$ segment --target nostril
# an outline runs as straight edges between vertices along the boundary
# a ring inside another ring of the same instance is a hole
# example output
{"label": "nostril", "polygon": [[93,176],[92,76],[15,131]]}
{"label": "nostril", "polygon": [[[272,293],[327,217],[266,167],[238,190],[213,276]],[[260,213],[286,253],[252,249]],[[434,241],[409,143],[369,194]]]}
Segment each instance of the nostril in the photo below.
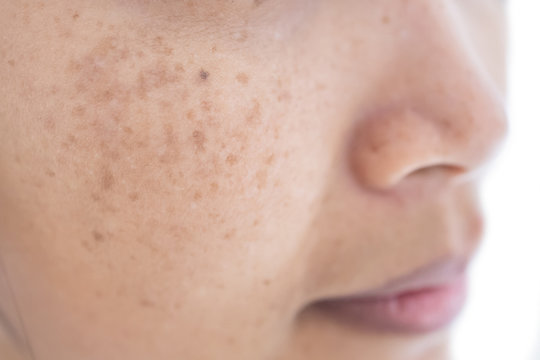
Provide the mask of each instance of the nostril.
{"label": "nostril", "polygon": [[407,189],[407,192],[420,192],[425,194],[429,193],[433,195],[437,192],[441,191],[446,188],[450,188],[454,184],[467,180],[468,171],[463,167],[451,164],[435,164],[437,165],[425,166],[413,170],[403,176],[396,182],[392,188],[395,190],[399,189],[403,190]]}
{"label": "nostril", "polygon": [[466,171],[463,167],[455,165],[449,164],[436,164],[438,165],[425,166],[412,170],[406,177],[442,177],[450,179],[460,177],[464,175]]}

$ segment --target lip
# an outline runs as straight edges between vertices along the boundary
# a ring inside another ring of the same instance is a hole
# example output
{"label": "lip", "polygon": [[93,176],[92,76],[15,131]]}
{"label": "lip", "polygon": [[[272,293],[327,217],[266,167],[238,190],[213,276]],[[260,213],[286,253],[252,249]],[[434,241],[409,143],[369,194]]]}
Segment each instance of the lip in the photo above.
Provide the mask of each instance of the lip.
{"label": "lip", "polygon": [[366,327],[382,331],[391,332],[420,333],[436,331],[446,327],[452,322],[461,310],[466,300],[467,291],[466,262],[458,259],[454,259],[429,265],[410,274],[390,282],[382,287],[371,291],[323,300],[314,305],[337,320],[355,326]]}

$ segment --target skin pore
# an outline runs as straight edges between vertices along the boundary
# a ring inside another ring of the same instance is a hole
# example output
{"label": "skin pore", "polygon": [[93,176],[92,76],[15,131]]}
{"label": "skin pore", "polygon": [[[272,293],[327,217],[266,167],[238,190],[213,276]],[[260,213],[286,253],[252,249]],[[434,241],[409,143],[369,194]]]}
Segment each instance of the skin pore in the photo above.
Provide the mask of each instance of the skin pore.
{"label": "skin pore", "polygon": [[470,259],[478,246],[482,224],[476,193],[482,170],[500,145],[506,131],[504,108],[504,7],[496,0],[289,0],[188,1],[170,0],[22,1],[0,0],[0,271],[0,314],[5,329],[18,351],[39,360],[248,359],[282,360],[319,359],[442,359],[446,354],[447,330],[418,334],[386,333],[366,327],[352,328],[330,319],[311,305],[318,300],[376,289],[391,280],[443,259]]}

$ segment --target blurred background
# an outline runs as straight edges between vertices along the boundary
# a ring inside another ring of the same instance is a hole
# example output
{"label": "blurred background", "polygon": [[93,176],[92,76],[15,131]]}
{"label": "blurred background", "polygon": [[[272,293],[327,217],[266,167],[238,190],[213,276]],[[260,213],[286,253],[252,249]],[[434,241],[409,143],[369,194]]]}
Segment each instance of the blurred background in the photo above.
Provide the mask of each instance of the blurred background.
{"label": "blurred background", "polygon": [[483,247],[472,268],[471,295],[468,306],[457,324],[454,345],[455,359],[460,360],[482,359],[503,360],[540,360],[540,0],[508,0],[509,22],[509,84],[508,112],[510,120],[510,135],[503,151],[492,168],[484,187],[483,196],[488,221]]}

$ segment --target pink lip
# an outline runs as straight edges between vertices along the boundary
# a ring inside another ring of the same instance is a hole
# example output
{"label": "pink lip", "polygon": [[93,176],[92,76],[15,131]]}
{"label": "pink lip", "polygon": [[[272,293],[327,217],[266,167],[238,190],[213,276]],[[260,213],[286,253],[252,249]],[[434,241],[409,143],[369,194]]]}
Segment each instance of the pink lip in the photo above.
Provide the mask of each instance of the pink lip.
{"label": "pink lip", "polygon": [[443,328],[450,324],[464,305],[466,298],[466,288],[465,261],[451,260],[434,264],[394,281],[377,290],[330,299],[317,303],[317,306],[330,314],[334,317],[349,324],[369,327],[384,331],[401,332],[429,332]]}

